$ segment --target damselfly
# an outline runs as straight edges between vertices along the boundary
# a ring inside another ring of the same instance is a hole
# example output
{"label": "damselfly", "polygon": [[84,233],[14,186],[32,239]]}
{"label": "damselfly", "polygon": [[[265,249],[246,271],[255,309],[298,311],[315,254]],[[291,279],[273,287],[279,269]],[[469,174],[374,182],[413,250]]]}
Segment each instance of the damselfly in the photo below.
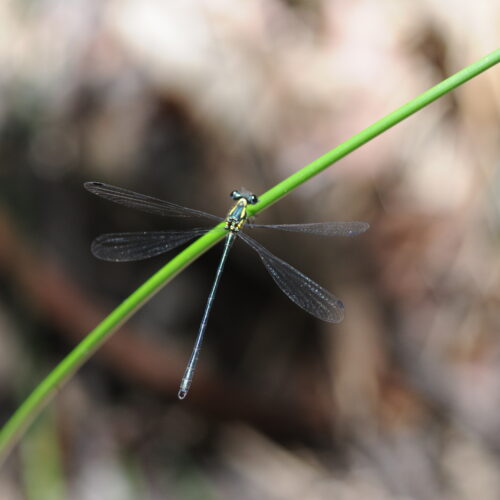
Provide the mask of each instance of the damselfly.
{"label": "damselfly", "polygon": [[[194,347],[181,382],[178,397],[184,400],[190,388],[208,321],[208,317],[229,251],[237,236],[257,252],[264,265],[282,291],[296,304],[312,315],[324,321],[335,323],[342,321],[344,314],[344,306],[339,299],[290,265],[272,254],[252,238],[242,231],[243,227],[272,229],[326,236],[353,236],[365,232],[370,226],[365,222],[333,222],[275,225],[267,225],[255,224],[248,221],[248,206],[257,203],[258,199],[254,194],[242,190],[233,192],[229,195],[235,202],[225,219],[202,211],[184,207],[165,201],[99,182],[88,182],[83,185],[87,190],[101,197],[119,204],[153,214],[168,217],[182,217],[199,218],[220,222],[225,221],[224,228],[227,232],[223,252],[201,321]],[[145,259],[162,254],[208,232],[211,228],[193,228],[185,230],[160,231],[104,234],[95,239],[91,246],[91,251],[97,258],[108,261],[121,262]]]}

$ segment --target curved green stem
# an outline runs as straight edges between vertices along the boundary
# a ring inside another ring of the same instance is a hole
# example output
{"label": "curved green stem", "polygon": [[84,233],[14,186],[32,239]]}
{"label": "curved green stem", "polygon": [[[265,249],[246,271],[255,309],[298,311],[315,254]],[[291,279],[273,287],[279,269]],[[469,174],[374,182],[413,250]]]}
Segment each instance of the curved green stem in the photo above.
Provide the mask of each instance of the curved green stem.
{"label": "curved green stem", "polygon": [[[219,224],[211,231],[199,238],[176,256],[144,283],[114,310],[72,350],[34,390],[27,398],[0,431],[0,462],[4,459],[30,423],[50,399],[74,373],[122,323],[164,286],[186,267],[224,237],[226,232],[222,230],[223,224]],[[277,201],[309,179],[348,154],[445,94],[491,67],[500,62],[500,48],[443,81],[341,144],[261,195],[257,204],[248,208],[251,215],[255,215]]]}
{"label": "curved green stem", "polygon": [[395,125],[467,81],[500,62],[500,48],[451,76],[376,122],[325,154],[275,186],[259,197],[259,203],[248,208],[253,216],[277,201],[309,179],[350,153]]}

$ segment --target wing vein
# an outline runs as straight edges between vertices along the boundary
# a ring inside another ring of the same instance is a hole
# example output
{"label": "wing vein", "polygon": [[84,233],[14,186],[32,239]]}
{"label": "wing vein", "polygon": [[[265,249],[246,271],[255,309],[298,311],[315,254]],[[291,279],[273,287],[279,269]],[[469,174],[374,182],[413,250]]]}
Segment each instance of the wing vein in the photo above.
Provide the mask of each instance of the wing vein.
{"label": "wing vein", "polygon": [[221,221],[223,218],[201,211],[185,207],[169,202],[114,186],[99,182],[85,182],[84,187],[91,193],[118,204],[139,210],[144,212],[167,217],[199,217],[214,220]]}
{"label": "wing vein", "polygon": [[345,222],[336,221],[332,222],[309,223],[301,224],[280,224],[274,225],[248,224],[248,226],[252,228],[273,229],[284,231],[307,233],[310,234],[324,236],[355,236],[364,232],[369,228],[369,224],[365,222],[355,221]]}
{"label": "wing vein", "polygon": [[342,301],[308,277],[284,261],[275,256],[252,238],[240,231],[238,235],[251,247],[257,252],[268,272],[282,291],[297,305],[312,315],[320,319],[328,322],[337,323],[341,322],[344,316],[344,307]]}
{"label": "wing vein", "polygon": [[153,257],[167,252],[183,244],[196,237],[205,233],[210,229],[204,228],[197,228],[188,230],[170,231],[134,232],[103,234],[98,237],[92,242],[91,249],[93,255],[102,260],[117,262],[137,261]]}

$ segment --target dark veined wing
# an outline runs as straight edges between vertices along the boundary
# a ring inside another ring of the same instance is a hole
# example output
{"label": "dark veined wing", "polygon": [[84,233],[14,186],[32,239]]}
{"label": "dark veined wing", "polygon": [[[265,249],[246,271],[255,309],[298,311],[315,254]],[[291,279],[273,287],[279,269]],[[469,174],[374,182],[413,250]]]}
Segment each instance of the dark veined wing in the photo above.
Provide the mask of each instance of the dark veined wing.
{"label": "dark veined wing", "polygon": [[196,237],[205,233],[210,229],[200,228],[185,230],[144,232],[136,232],[105,234],[98,237],[92,242],[91,249],[94,256],[100,259],[108,261],[119,262],[135,261],[150,258],[165,253],[183,244]]}
{"label": "dark veined wing", "polygon": [[334,221],[336,222],[325,222],[315,223],[295,224],[273,225],[248,224],[246,225],[252,228],[262,228],[275,229],[284,231],[299,232],[323,236],[356,236],[366,231],[370,227],[368,223],[356,221],[344,222]]}
{"label": "dark veined wing", "polygon": [[266,268],[282,291],[296,304],[312,315],[327,322],[338,323],[342,321],[344,316],[344,305],[340,300],[328,291],[293,267],[289,264],[275,256],[249,236],[243,232],[239,232],[238,235],[251,247],[258,253]]}
{"label": "dark veined wing", "polygon": [[219,221],[223,220],[220,217],[201,211],[184,207],[179,205],[118,187],[99,182],[86,182],[84,185],[85,189],[94,194],[110,201],[145,212],[157,215],[171,217],[201,217]]}

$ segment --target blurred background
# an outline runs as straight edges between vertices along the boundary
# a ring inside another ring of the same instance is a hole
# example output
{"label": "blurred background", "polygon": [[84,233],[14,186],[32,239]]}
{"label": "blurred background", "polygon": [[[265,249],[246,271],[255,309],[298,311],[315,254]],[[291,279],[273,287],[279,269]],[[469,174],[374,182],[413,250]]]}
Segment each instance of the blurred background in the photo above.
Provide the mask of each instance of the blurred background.
{"label": "blurred background", "polygon": [[[340,325],[321,323],[292,304],[275,285],[253,251],[240,243],[233,248],[215,303],[192,390],[183,403],[175,397],[220,256],[221,245],[211,250],[152,299],[82,368],[40,416],[0,472],[1,500],[180,499],[500,499],[500,192],[499,158],[500,72],[495,67],[415,115],[313,179],[259,216],[259,222],[288,223],[361,219],[371,224],[370,232],[355,238],[324,238],[262,231],[253,235],[271,251],[321,283],[345,302],[346,318]],[[106,315],[172,256],[164,256],[137,263],[117,264],[97,261],[88,250],[92,239],[104,232],[168,229],[172,222],[102,201],[82,188],[84,180],[102,181],[220,215],[230,207],[229,192],[243,186],[259,194],[431,86],[498,47],[500,28],[500,6],[497,2],[360,0],[265,0],[236,2],[228,0],[0,0],[0,417],[2,423],[52,368]]]}

